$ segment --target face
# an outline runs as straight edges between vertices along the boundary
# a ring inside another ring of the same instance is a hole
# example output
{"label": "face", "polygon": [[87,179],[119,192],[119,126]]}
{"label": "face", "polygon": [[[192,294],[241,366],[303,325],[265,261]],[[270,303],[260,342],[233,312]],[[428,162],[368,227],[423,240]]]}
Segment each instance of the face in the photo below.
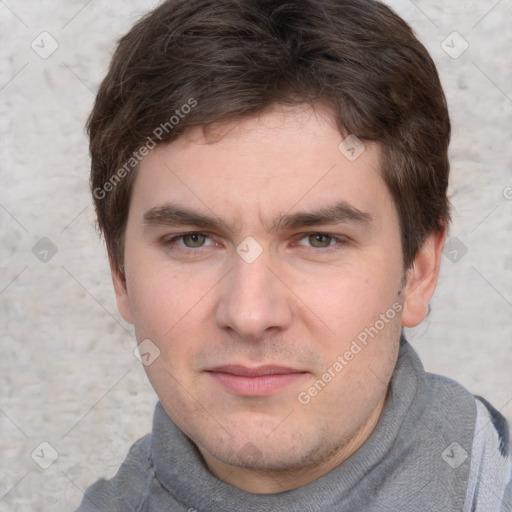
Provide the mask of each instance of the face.
{"label": "face", "polygon": [[[253,492],[252,476],[272,475],[278,489],[298,487],[324,473],[349,456],[369,436],[379,417],[396,361],[402,322],[413,324],[415,307],[408,297],[413,273],[404,289],[399,218],[381,175],[378,144],[365,143],[366,149],[352,162],[337,148],[343,139],[328,112],[304,107],[278,107],[260,116],[217,127],[206,133],[201,128],[193,129],[172,143],[155,148],[141,163],[132,193],[125,243],[125,284],[113,273],[120,311],[126,320],[134,323],[138,344],[149,338],[161,353],[145,370],[168,415],[194,441],[214,475]],[[260,492],[270,492],[272,487],[262,482]]]}

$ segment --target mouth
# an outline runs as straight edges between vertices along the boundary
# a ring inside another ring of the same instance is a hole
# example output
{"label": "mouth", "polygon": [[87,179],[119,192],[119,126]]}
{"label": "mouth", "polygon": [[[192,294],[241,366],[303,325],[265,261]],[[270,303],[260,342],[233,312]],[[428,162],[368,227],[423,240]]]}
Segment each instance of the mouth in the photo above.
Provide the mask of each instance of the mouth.
{"label": "mouth", "polygon": [[240,396],[247,396],[258,397],[270,395],[304,378],[309,372],[287,367],[269,365],[256,367],[247,367],[239,365],[223,365],[207,371],[214,381],[230,392]]}

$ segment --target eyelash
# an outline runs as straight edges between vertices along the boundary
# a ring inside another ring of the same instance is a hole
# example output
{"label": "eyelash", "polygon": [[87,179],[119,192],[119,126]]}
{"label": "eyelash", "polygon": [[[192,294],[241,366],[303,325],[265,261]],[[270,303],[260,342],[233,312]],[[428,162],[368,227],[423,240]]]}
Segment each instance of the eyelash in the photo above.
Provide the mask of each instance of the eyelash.
{"label": "eyelash", "polygon": [[[210,245],[193,248],[177,245],[176,242],[188,235],[199,235],[204,236],[211,240],[213,239],[206,233],[195,231],[184,233],[167,238],[162,239],[162,245],[176,251],[178,251],[184,254],[197,254]],[[322,232],[309,232],[301,234],[300,238],[297,238],[296,241],[300,241],[310,236],[317,235],[325,237],[329,237],[337,243],[325,247],[303,246],[299,246],[307,249],[320,250],[324,250],[321,252],[330,252],[348,244],[349,240],[347,237],[334,235]]]}

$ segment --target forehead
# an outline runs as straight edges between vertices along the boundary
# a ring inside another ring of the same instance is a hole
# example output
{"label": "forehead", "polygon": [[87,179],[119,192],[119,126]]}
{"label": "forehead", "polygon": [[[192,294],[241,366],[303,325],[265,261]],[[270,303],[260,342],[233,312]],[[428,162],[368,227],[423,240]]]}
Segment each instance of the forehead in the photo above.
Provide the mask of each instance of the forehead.
{"label": "forehead", "polygon": [[234,122],[190,129],[173,142],[157,147],[141,162],[133,191],[133,205],[145,211],[170,201],[188,205],[205,213],[209,212],[222,217],[231,216],[231,221],[239,223],[250,217],[259,218],[260,222],[272,223],[277,212],[329,206],[341,200],[364,212],[374,210],[391,199],[380,173],[380,152],[378,144],[363,143],[348,134],[341,134],[332,115],[327,110],[313,110],[310,106],[278,107],[263,114]]}

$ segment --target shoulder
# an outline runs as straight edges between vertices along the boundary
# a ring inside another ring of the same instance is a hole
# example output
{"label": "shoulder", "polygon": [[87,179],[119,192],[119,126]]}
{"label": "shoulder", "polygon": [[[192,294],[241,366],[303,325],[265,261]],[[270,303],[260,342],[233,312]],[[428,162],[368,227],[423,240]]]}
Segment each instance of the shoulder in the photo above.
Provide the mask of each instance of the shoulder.
{"label": "shoulder", "polygon": [[445,439],[456,440],[460,439],[465,441],[464,446],[469,448],[473,438],[477,413],[477,408],[474,395],[458,382],[447,377],[430,373],[424,373],[424,385],[419,387],[417,398],[423,406],[423,421],[427,421],[433,429],[442,433]]}
{"label": "shoulder", "polygon": [[145,495],[147,489],[154,474],[150,456],[151,434],[149,434],[132,445],[126,458],[116,474],[111,480],[101,479],[89,487],[86,491],[80,506],[77,512],[92,512],[105,511],[114,512],[135,509]]}
{"label": "shoulder", "polygon": [[481,432],[486,439],[491,443],[494,449],[498,450],[502,457],[510,456],[510,431],[508,423],[502,414],[497,410],[486,400],[482,397],[476,395],[477,411],[477,428],[476,437]]}
{"label": "shoulder", "polygon": [[512,457],[510,443],[510,428],[506,420],[501,413],[497,410],[486,400],[478,396],[475,399],[477,414],[471,456],[471,469],[467,489],[466,510],[474,512],[493,510],[505,512],[512,512]]}
{"label": "shoulder", "polygon": [[504,459],[511,458],[510,427],[504,416],[483,397],[473,395],[465,387],[453,380],[442,376],[426,373],[427,384],[426,388],[429,399],[428,403],[436,405],[431,408],[437,412],[436,416],[443,416],[448,417],[452,425],[471,427],[472,437],[472,454],[474,459],[476,455],[484,453],[491,453]]}
{"label": "shoulder", "polygon": [[[426,384],[423,388],[425,407],[422,419],[429,422],[447,440],[446,457],[457,456],[460,462],[466,459],[469,464],[467,476],[466,498],[463,512],[485,512],[489,510],[504,512],[512,512],[512,459],[510,437],[510,427],[503,415],[484,398],[471,394],[468,390],[454,380],[438,375],[425,373]],[[461,471],[462,467],[455,470]]]}

